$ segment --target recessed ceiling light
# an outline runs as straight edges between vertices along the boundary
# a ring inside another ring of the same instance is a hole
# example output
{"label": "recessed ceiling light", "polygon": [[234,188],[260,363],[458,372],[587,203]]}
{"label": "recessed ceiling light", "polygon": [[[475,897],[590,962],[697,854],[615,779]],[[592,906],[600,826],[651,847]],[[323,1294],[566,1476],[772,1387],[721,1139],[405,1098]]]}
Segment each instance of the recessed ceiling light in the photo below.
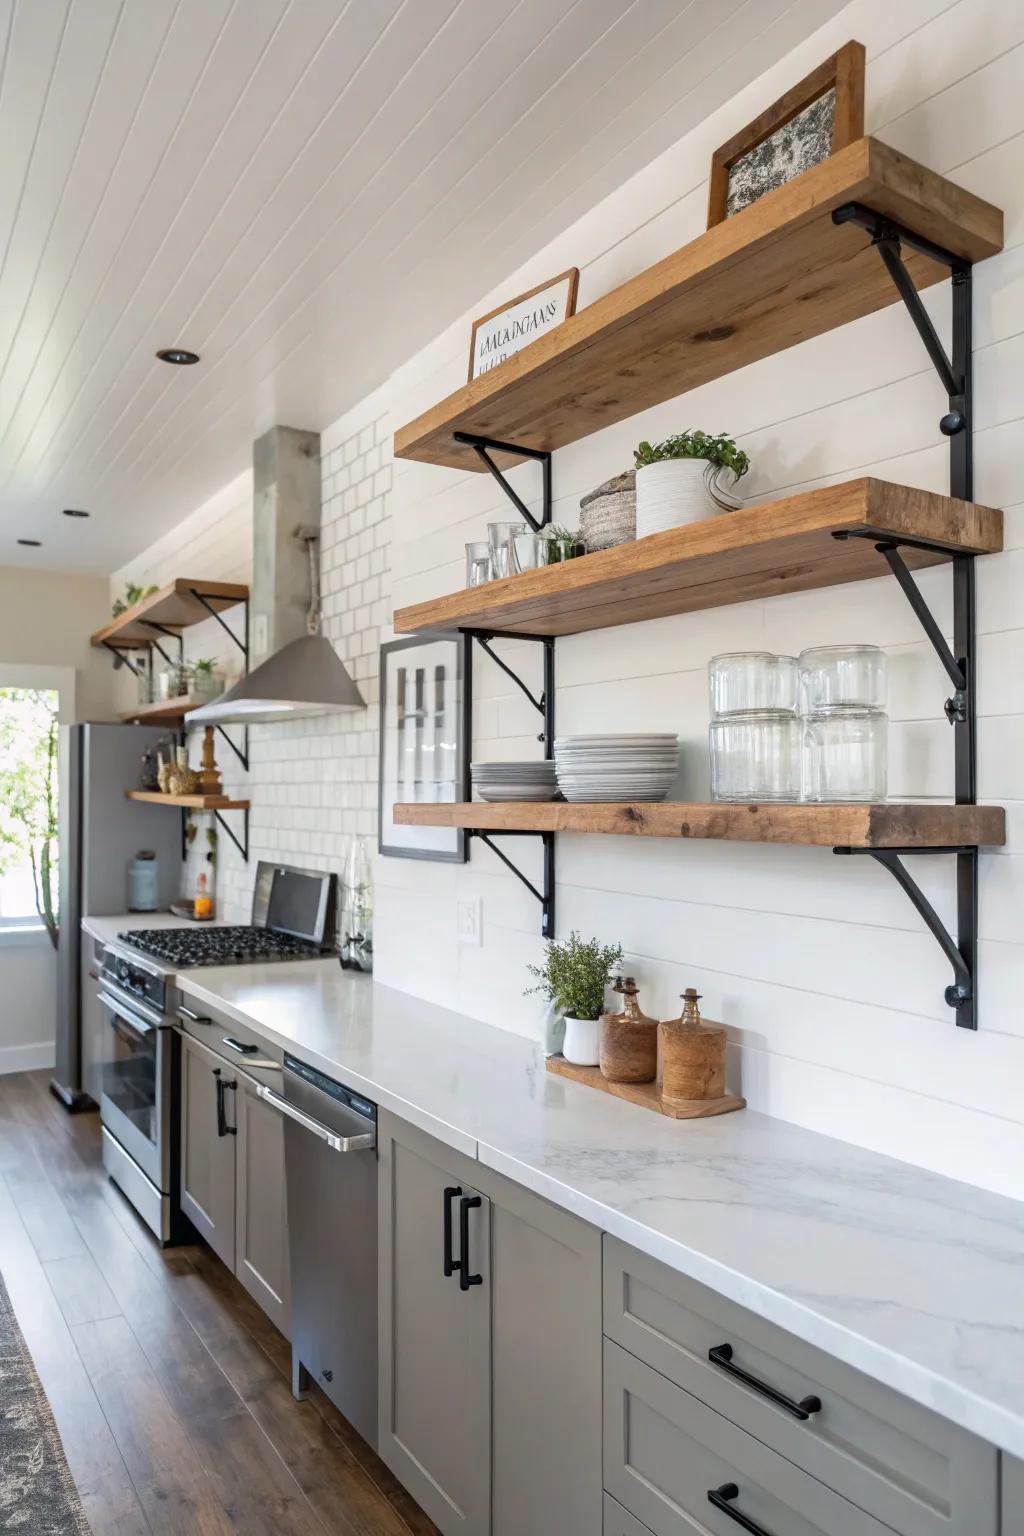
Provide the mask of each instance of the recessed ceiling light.
{"label": "recessed ceiling light", "polygon": [[30,538],[17,538],[17,544],[21,546],[34,548],[41,547],[41,540]]}
{"label": "recessed ceiling light", "polygon": [[63,515],[70,518],[84,519],[90,517],[90,512],[86,510],[71,508],[64,508]]}
{"label": "recessed ceiling light", "polygon": [[156,354],[157,358],[170,364],[183,366],[195,364],[200,361],[199,354],[186,349],[172,347],[158,350]]}

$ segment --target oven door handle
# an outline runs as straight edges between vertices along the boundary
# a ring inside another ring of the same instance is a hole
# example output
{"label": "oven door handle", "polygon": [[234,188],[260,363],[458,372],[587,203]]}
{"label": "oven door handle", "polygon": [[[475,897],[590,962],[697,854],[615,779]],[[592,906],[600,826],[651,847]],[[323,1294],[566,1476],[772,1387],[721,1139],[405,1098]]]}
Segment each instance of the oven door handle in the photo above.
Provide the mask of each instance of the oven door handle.
{"label": "oven door handle", "polygon": [[141,1036],[147,1036],[155,1031],[156,1026],[132,1010],[122,1001],[115,998],[105,990],[100,990],[97,995],[100,1003],[108,1007],[121,1019],[128,1024]]}
{"label": "oven door handle", "polygon": [[278,1095],[263,1083],[256,1086],[257,1096],[290,1119],[322,1140],[334,1151],[344,1153],[372,1150],[376,1147],[376,1131],[350,1136],[340,1136]]}

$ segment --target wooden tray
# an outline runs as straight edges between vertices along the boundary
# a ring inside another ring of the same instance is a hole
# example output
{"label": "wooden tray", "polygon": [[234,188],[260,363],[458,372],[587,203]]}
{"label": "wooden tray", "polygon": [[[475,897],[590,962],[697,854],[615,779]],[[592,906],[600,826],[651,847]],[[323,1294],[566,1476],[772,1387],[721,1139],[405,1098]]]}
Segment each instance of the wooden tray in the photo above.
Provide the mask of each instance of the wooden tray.
{"label": "wooden tray", "polygon": [[594,1088],[674,1119],[701,1118],[723,1114],[745,1107],[746,1101],[743,1097],[727,1095],[717,1099],[668,1102],[662,1099],[657,1082],[638,1084],[613,1083],[604,1078],[599,1067],[577,1065],[567,1062],[562,1055],[546,1057],[546,1069],[551,1073]]}

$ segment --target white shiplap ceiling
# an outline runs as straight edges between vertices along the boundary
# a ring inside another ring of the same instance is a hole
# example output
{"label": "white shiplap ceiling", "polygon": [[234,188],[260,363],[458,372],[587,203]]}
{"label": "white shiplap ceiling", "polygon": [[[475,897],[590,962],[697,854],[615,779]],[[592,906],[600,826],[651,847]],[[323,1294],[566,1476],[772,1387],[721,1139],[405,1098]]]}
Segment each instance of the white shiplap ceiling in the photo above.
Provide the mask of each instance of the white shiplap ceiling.
{"label": "white shiplap ceiling", "polygon": [[[838,10],[842,0],[347,0],[0,0],[0,562],[111,572],[249,464],[252,438],[276,422],[321,430],[542,244]],[[203,354],[199,367],[172,369],[153,358],[157,347],[182,344]],[[89,509],[90,521],[62,518],[66,506]],[[17,547],[24,536],[42,539],[41,550]]]}

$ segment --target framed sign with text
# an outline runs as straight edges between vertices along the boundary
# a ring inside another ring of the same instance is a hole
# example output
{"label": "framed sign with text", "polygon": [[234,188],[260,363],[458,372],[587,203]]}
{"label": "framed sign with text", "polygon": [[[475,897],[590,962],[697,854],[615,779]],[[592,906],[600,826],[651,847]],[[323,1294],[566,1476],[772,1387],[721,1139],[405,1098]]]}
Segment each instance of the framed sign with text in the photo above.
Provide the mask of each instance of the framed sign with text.
{"label": "framed sign with text", "polygon": [[469,363],[469,380],[473,381],[575,313],[579,271],[573,268],[504,304],[473,323]]}

